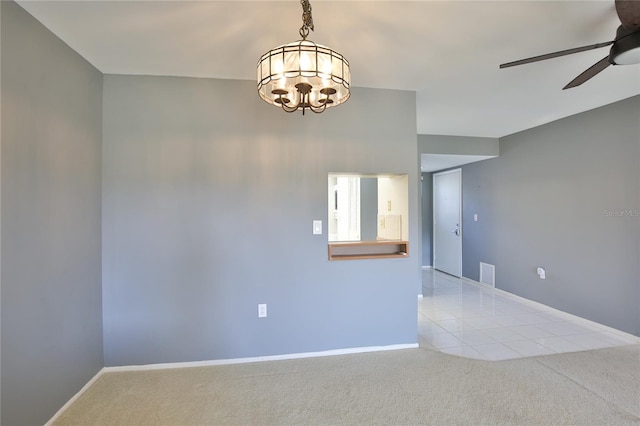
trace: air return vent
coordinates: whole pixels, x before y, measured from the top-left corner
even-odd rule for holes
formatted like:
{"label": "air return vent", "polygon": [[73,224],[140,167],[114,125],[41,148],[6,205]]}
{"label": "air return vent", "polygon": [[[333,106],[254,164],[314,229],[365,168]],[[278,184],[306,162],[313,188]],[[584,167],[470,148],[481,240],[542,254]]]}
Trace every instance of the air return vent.
{"label": "air return vent", "polygon": [[480,282],[491,286],[495,288],[495,266],[487,263],[480,262]]}

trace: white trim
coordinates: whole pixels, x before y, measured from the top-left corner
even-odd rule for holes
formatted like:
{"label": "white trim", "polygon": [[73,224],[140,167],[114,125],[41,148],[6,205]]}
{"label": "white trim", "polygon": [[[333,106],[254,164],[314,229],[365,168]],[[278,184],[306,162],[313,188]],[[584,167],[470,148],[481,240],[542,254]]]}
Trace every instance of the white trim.
{"label": "white trim", "polygon": [[534,301],[498,288],[466,277],[462,277],[461,280],[469,284],[477,286],[485,289],[489,289],[498,293],[506,297],[510,298],[519,302],[541,310],[547,310],[551,309],[573,317],[577,320],[583,320],[587,321],[594,322],[565,312],[558,309],[542,303]]}
{"label": "white trim", "polygon": [[502,290],[500,290],[485,283],[480,282],[463,276],[464,277],[460,277],[461,280],[466,282],[466,283],[484,288],[493,289],[504,292],[504,293],[511,294]]}
{"label": "white trim", "polygon": [[418,294],[418,299],[422,299],[424,297],[422,293],[420,294]]}
{"label": "white trim", "polygon": [[479,282],[470,279],[466,279],[471,283],[479,286],[483,288],[491,289],[497,292],[502,295],[515,300],[519,302],[541,310],[547,310],[551,309],[573,317],[577,320],[582,320],[591,321],[568,313],[540,302],[537,302],[515,294],[484,283]]}
{"label": "white trim", "polygon": [[422,269],[425,270],[433,269],[433,266],[429,265],[427,266],[422,266]]}
{"label": "white trim", "polygon": [[103,367],[70,399],[56,412],[50,420],[46,422],[44,426],[51,426],[63,413],[65,411],[85,392],[105,373],[105,368]]}
{"label": "white trim", "polygon": [[600,323],[580,317],[542,303],[534,301],[487,284],[476,281],[466,277],[461,277],[461,280],[469,284],[494,291],[504,296],[515,300],[526,305],[542,310],[552,310],[562,315],[566,316],[567,320],[583,322],[587,322],[591,325],[595,325],[605,330],[615,334],[621,335],[628,338],[634,339],[640,344],[640,337],[634,335]]}
{"label": "white trim", "polygon": [[139,371],[183,368],[213,366],[272,361],[286,360],[319,357],[384,351],[419,348],[419,343],[401,344],[382,346],[361,347],[313,352],[268,356],[228,359],[202,361],[169,363],[139,365],[108,367],[103,368],[105,372],[118,372]]}
{"label": "white trim", "polygon": [[105,373],[118,372],[126,372],[184,368],[210,366],[226,365],[270,361],[297,359],[330,356],[364,353],[419,348],[418,342],[411,344],[400,344],[381,346],[360,347],[322,351],[269,356],[202,361],[153,364],[109,367],[104,367],[77,393],[66,403],[62,406],[44,426],[50,426],[85,392]]}

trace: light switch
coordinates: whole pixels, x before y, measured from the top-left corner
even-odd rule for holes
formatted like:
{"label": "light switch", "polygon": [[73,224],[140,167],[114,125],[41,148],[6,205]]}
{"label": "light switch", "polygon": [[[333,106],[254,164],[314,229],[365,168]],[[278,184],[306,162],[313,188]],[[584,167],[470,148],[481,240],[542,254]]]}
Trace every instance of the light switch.
{"label": "light switch", "polygon": [[474,214],[474,221],[477,222],[478,220],[478,214]]}
{"label": "light switch", "polygon": [[314,220],[313,223],[313,234],[316,235],[321,235],[322,233],[322,221],[320,220]]}
{"label": "light switch", "polygon": [[267,304],[258,304],[258,316],[259,318],[263,318],[267,317]]}

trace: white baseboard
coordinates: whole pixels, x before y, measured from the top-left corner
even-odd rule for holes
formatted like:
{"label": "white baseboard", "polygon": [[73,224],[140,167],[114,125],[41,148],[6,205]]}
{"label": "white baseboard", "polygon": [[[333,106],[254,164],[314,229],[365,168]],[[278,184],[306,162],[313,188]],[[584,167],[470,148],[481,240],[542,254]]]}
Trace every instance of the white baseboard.
{"label": "white baseboard", "polygon": [[104,367],[96,373],[73,397],[62,406],[44,426],[51,426],[65,410],[69,408],[75,401],[95,383],[105,372],[105,368]]}
{"label": "white baseboard", "polygon": [[168,369],[212,366],[273,361],[320,357],[341,355],[362,353],[384,351],[406,349],[412,349],[420,346],[417,342],[412,344],[402,344],[382,346],[362,347],[312,352],[267,356],[202,361],[188,362],[166,363],[139,365],[108,367],[103,368],[105,372],[115,372],[138,371]]}
{"label": "white baseboard", "polygon": [[43,426],[51,426],[62,414],[67,409],[105,373],[114,372],[123,372],[168,369],[225,365],[271,361],[297,359],[330,356],[353,354],[372,352],[419,348],[419,343],[413,343],[411,344],[401,344],[381,346],[361,347],[332,350],[269,356],[204,361],[168,363],[139,365],[108,367],[104,367],[77,393],[54,414],[54,416]]}
{"label": "white baseboard", "polygon": [[424,270],[433,269],[433,266],[422,266],[423,271]]}
{"label": "white baseboard", "polygon": [[544,310],[552,310],[556,313],[566,317],[568,320],[588,323],[591,325],[595,325],[608,331],[615,334],[621,335],[627,338],[633,339],[640,343],[640,338],[634,335],[578,316],[574,315],[553,307],[523,297],[495,287],[481,282],[476,281],[466,277],[461,277],[461,280],[473,285],[492,290],[501,295],[537,309]]}
{"label": "white baseboard", "polygon": [[524,304],[534,307],[538,309],[553,309],[558,311],[563,312],[542,303],[534,301],[495,287],[488,284],[477,281],[466,277],[462,277],[461,280],[473,285],[488,289],[494,290],[495,292]]}
{"label": "white baseboard", "polygon": [[[495,288],[495,287],[487,285],[487,284],[462,276],[463,277],[460,277],[461,280],[466,282],[470,284],[476,285],[487,288]],[[496,288],[497,291],[498,289]]]}

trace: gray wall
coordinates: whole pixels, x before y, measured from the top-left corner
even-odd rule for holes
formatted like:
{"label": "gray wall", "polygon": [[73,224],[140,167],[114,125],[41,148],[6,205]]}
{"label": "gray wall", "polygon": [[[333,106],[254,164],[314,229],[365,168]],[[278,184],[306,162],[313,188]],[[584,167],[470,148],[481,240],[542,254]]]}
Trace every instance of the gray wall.
{"label": "gray wall", "polygon": [[43,424],[103,366],[101,295],[101,147],[102,75],[13,2],[2,1],[1,42],[2,65],[1,96],[2,108],[1,127],[1,228],[2,260],[1,319],[2,425]]}
{"label": "gray wall", "polygon": [[361,220],[361,241],[375,241],[377,238],[377,226],[378,204],[378,178],[360,178]]}
{"label": "gray wall", "polygon": [[[469,156],[475,155],[480,157],[493,156],[499,156],[499,139],[493,138],[440,135],[427,135],[423,134],[417,136],[417,155],[420,162],[422,154],[456,155]],[[432,237],[432,231],[433,227],[432,218],[433,211],[432,188],[432,173],[422,173],[422,185],[421,206],[422,266],[432,266],[432,250],[433,246]]]}
{"label": "gray wall", "polygon": [[[500,142],[500,157],[468,165],[463,167],[463,221],[465,225],[463,244],[463,276],[478,280],[479,261],[496,264],[496,287],[640,336],[640,123],[640,97],[636,97],[503,138]],[[546,267],[547,280],[540,280],[536,274],[536,266]],[[479,222],[473,222],[473,213],[479,213]]]}
{"label": "gray wall", "polygon": [[[348,103],[319,115],[287,114],[259,100],[253,82],[224,80],[106,75],[104,83],[103,182],[103,270],[105,365],[137,364],[261,356],[364,346],[416,343],[416,295],[421,291],[419,249],[409,259],[327,261],[327,176],[328,172],[383,173],[409,173],[410,240],[419,246],[415,93],[355,88]],[[325,235],[313,236],[311,224],[315,218],[325,222]],[[268,303],[268,318],[257,319],[257,303]]]}

